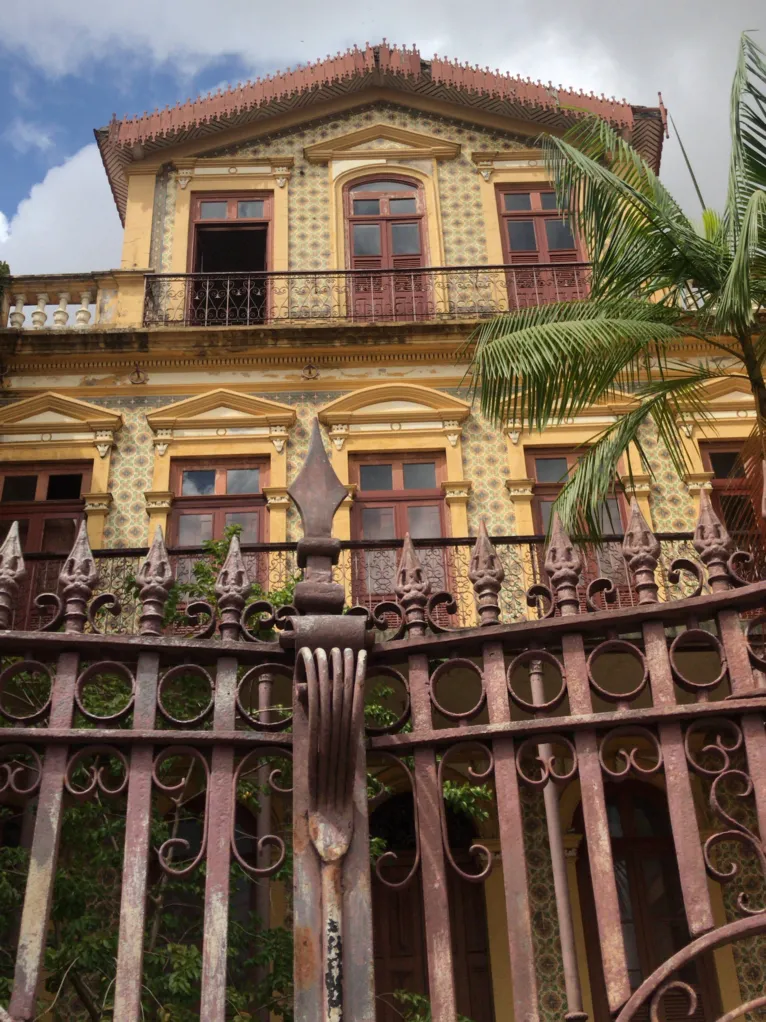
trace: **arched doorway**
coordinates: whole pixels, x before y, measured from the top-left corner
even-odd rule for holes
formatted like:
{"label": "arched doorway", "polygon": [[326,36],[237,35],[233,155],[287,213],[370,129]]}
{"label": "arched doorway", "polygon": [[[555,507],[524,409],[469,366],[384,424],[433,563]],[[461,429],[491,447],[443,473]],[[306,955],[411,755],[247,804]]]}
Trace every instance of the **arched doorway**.
{"label": "arched doorway", "polygon": [[354,319],[375,320],[409,320],[422,318],[428,309],[428,287],[425,273],[415,272],[426,265],[425,207],[422,189],[418,182],[399,175],[391,175],[384,178],[366,178],[350,183],[345,189],[348,265],[354,272],[350,288],[350,297]]}
{"label": "arched doorway", "polygon": [[[405,889],[393,890],[381,883],[373,871],[373,909],[376,1010],[376,1022],[401,1022],[401,1014],[390,994],[397,989],[428,995],[428,979],[421,881],[418,874]],[[458,1012],[475,1022],[494,1022],[484,885],[463,881],[448,866],[447,881],[451,920],[454,976]],[[376,809],[370,819],[370,835],[386,840],[386,849],[397,852],[397,864],[384,866],[385,876],[393,881],[402,880],[412,866],[415,850],[413,802],[410,792],[393,796]],[[451,847],[458,863],[469,871],[477,867],[467,851],[476,836],[471,820],[448,810],[447,819]]]}
{"label": "arched doorway", "polygon": [[[621,914],[622,928],[631,986],[634,990],[658,967],[690,941],[685,915],[674,845],[664,794],[652,785],[630,782],[606,786],[607,811]],[[594,1022],[611,1022],[603,976],[603,968],[587,849],[584,842],[578,862],[578,881],[582,904],[588,966],[593,1002]],[[692,1022],[710,1022],[721,1014],[713,958],[709,957],[680,971],[679,978],[692,985],[698,996],[697,1010],[688,1017],[688,1002],[682,992],[670,991],[663,999],[659,1016],[668,1022],[691,1018]],[[582,833],[582,812],[579,808],[574,821],[575,827]],[[649,1020],[649,1010],[647,1004],[637,1018]]]}

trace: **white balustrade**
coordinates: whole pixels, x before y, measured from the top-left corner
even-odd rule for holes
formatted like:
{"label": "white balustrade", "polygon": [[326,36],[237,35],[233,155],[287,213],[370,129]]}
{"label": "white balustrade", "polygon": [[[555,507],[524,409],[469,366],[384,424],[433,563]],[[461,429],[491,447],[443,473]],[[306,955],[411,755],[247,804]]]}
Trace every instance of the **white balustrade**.
{"label": "white balustrade", "polygon": [[25,305],[25,293],[18,293],[14,295],[15,307],[11,313],[9,319],[9,323],[12,328],[19,329],[23,329],[25,321],[24,305]]}
{"label": "white balustrade", "polygon": [[88,326],[91,319],[90,305],[91,301],[91,291],[83,291],[80,296],[81,302],[81,306],[76,312],[75,317],[76,325],[82,327]]}
{"label": "white balustrade", "polygon": [[68,292],[59,292],[59,302],[58,307],[53,314],[53,319],[54,325],[58,328],[63,328],[67,326],[69,319],[69,312],[67,307],[69,303],[70,296]]}
{"label": "white balustrade", "polygon": [[47,311],[46,307],[48,303],[48,297],[47,293],[39,293],[37,296],[37,306],[31,316],[32,322],[34,327],[39,329],[45,327],[47,322]]}

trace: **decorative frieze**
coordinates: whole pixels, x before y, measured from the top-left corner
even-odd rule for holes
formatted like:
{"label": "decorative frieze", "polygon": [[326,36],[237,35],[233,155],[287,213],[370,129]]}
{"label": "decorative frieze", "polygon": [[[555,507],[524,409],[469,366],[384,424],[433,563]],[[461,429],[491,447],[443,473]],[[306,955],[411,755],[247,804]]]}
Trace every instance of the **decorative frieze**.
{"label": "decorative frieze", "polygon": [[174,494],[170,491],[161,491],[146,491],[144,495],[146,508],[147,512],[164,511],[169,512],[172,506],[173,498]]}

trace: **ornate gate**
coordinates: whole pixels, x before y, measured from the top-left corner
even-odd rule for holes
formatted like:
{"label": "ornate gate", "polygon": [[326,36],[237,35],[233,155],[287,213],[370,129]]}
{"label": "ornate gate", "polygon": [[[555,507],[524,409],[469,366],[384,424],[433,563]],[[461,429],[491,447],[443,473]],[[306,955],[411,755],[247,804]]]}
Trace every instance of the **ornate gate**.
{"label": "ornate gate", "polygon": [[[736,552],[703,491],[694,544],[701,562],[678,561],[669,588],[654,580],[659,546],[634,503],[623,552],[639,594],[639,606],[611,610],[612,582],[600,578],[581,592],[581,555],[556,522],[544,563],[550,584],[529,590],[530,618],[503,624],[497,603],[503,568],[482,525],[469,567],[477,606],[477,627],[449,631],[450,595],[431,591],[408,540],[396,579],[396,602],[343,612],[345,591],[332,577],[340,547],[331,536],[332,515],[347,494],[329,466],[317,424],[305,466],[289,492],[302,514],[304,533],[298,552],[303,577],[288,608],[248,602],[249,583],[236,538],[215,585],[216,602],[186,608],[199,630],[187,636],[163,633],[163,615],[173,574],[159,533],[136,579],[141,598],[140,635],[99,633],[99,615],[113,609],[113,597],[97,592],[98,576],[83,528],[60,574],[60,593],[38,598],[53,617],[39,633],[7,630],[25,568],[15,528],[0,551],[0,769],[0,792],[36,806],[9,1017],[26,1021],[41,1016],[40,995],[64,808],[69,800],[104,794],[127,799],[115,987],[102,1017],[129,1022],[148,1016],[141,1005],[148,885],[152,870],[178,877],[205,868],[199,1018],[214,1022],[233,1017],[227,1003],[227,938],[232,902],[231,863],[259,883],[293,860],[291,923],[294,940],[294,1014],[302,1022],[371,1022],[376,1016],[371,875],[388,887],[421,886],[428,994],[433,1022],[455,1022],[458,1012],[447,874],[480,884],[501,868],[506,920],[497,955],[509,963],[515,1022],[541,1019],[539,960],[525,831],[524,789],[539,793],[553,880],[567,1020],[586,1019],[580,979],[586,974],[569,887],[560,809],[561,792],[578,783],[606,994],[610,1015],[627,1022],[649,1007],[658,1019],[670,994],[696,998],[683,968],[704,953],[766,932],[764,889],[742,889],[742,854],[766,873],[766,672],[760,629],[766,584],[743,579],[748,555]],[[612,848],[605,783],[647,779],[665,794],[689,942],[649,976],[636,976]],[[406,860],[389,847],[371,863],[369,801],[393,790],[411,793],[413,850]],[[478,781],[489,799],[494,845],[479,832],[466,859],[452,847],[444,792]],[[276,797],[286,795],[291,757],[291,846],[275,828],[270,795],[263,794],[252,846],[244,852],[237,817],[237,787],[252,774]],[[187,795],[191,778],[202,821],[196,839],[176,829],[156,848],[151,833],[151,799],[158,791],[171,807]],[[105,676],[123,683],[123,703],[95,710],[88,691]],[[173,714],[172,688],[179,678],[204,692],[191,716]],[[386,679],[387,713],[382,721],[365,711],[366,688],[373,679]],[[716,917],[709,878],[736,891],[730,922]],[[292,681],[292,708],[276,711],[271,686],[286,674]],[[766,1003],[762,992],[724,1014],[727,1020]],[[32,705],[20,690],[31,677],[48,688]],[[702,792],[710,821],[700,822]]]}

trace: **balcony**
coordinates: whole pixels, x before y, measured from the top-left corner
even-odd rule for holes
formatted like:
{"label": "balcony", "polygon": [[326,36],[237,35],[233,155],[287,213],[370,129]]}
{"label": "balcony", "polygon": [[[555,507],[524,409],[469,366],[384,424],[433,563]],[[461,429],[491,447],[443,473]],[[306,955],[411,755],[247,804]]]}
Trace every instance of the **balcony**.
{"label": "balcony", "polygon": [[[433,608],[434,620],[446,627],[470,627],[476,623],[473,586],[468,573],[474,537],[415,541],[418,555],[430,582],[432,595],[448,589],[457,599],[453,609],[444,602]],[[395,578],[402,540],[381,542],[343,541],[335,578],[346,587],[348,605],[360,604],[369,608],[395,598]],[[530,586],[548,581],[544,569],[544,537],[499,536],[492,539],[506,573],[499,594],[501,618],[506,623],[537,617],[547,609],[543,603],[530,609],[525,596]],[[121,605],[117,615],[102,612],[98,623],[103,632],[129,634],[138,632],[138,596],[132,583],[146,549],[105,549],[94,552],[100,573],[98,593],[114,592]],[[602,576],[613,579],[616,609],[637,606],[637,595],[622,556],[622,537],[605,538],[599,546],[584,546],[580,595],[583,612],[588,608],[588,584]],[[42,593],[56,591],[58,576],[64,562],[64,555],[26,554],[27,577],[18,596],[14,630],[38,630],[51,616],[50,608],[36,606],[35,598]],[[250,545],[242,548],[250,580],[257,583],[264,593],[279,591],[292,582],[298,573],[295,543]],[[661,599],[678,599],[694,591],[698,579],[684,572],[676,581],[670,570],[673,560],[694,557],[690,533],[660,534],[661,552],[658,575]],[[170,549],[171,564],[179,583],[192,581],[194,564],[207,556],[202,549]],[[602,595],[592,597],[593,607],[604,608]],[[182,635],[186,630],[179,612],[175,625]],[[752,580],[760,576],[761,570],[751,570]],[[755,550],[758,564],[764,558]]]}
{"label": "balcony", "polygon": [[530,306],[580,299],[587,295],[590,266],[586,263],[570,263],[432,268],[400,270],[313,272],[147,275],[143,322],[145,326],[181,326],[218,327],[272,325],[294,322],[319,324],[345,322],[359,323],[420,322],[472,320]]}

